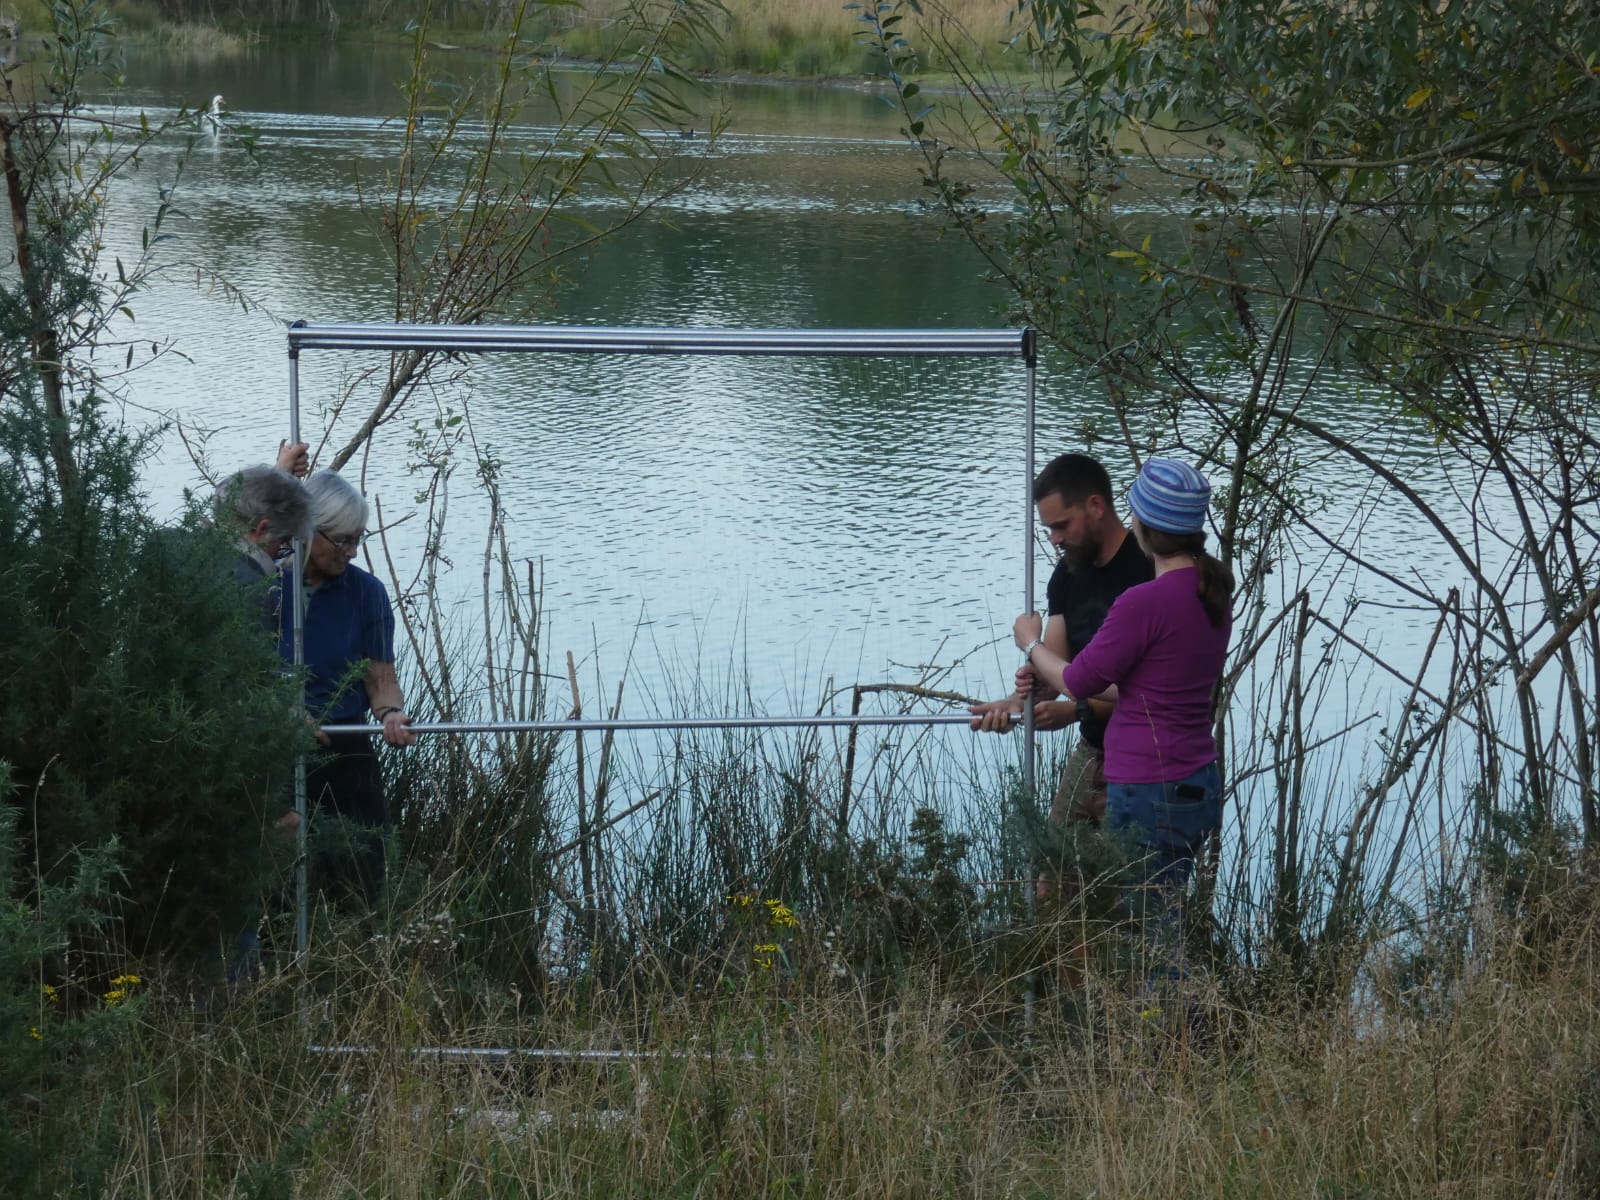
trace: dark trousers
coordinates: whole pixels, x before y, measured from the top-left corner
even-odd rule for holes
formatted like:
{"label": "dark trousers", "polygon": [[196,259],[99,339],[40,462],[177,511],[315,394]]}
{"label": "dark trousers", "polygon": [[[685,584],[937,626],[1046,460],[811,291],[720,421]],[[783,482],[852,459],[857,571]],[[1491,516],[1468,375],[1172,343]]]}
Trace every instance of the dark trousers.
{"label": "dark trousers", "polygon": [[385,866],[385,838],[389,824],[380,766],[372,736],[364,734],[339,734],[308,764],[307,795],[310,820],[308,835],[311,873],[315,888],[341,908],[371,909],[381,891]]}

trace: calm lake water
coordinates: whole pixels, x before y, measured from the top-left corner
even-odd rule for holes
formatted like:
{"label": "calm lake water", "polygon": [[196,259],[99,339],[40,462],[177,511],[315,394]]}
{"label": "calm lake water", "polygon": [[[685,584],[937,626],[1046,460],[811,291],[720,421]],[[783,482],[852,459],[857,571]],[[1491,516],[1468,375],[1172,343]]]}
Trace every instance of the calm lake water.
{"label": "calm lake water", "polygon": [[[917,679],[920,664],[954,665],[943,686],[999,695],[1017,660],[1007,630],[1023,599],[1023,370],[1015,362],[503,356],[478,359],[440,408],[471,404],[480,440],[500,459],[513,553],[542,563],[548,652],[572,650],[608,691],[629,671],[628,716],[650,715],[699,688],[701,712],[750,707],[773,714],[812,711],[824,684]],[[387,320],[389,265],[357,203],[356,174],[380,180],[400,141],[393,123],[406,59],[354,48],[265,50],[221,63],[136,59],[115,102],[159,112],[218,93],[260,135],[253,159],[229,136],[201,141],[185,168],[163,279],[135,301],[137,337],[172,340],[174,351],[127,380],[133,410],[175,415],[221,468],[268,458],[287,429],[286,320]],[[845,88],[753,87],[732,89],[733,126],[692,189],[595,251],[560,298],[551,323],[763,327],[1002,327],[1002,294],[971,250],[917,211],[917,158],[899,140],[895,115],[873,94]],[[1083,445],[1081,429],[1102,420],[1096,389],[1046,356],[1039,379],[1039,460]],[[1370,552],[1445,589],[1460,572],[1369,494],[1349,499]],[[464,467],[454,488],[447,546],[465,631],[477,629],[484,512]],[[1424,439],[1364,415],[1348,392],[1317,397],[1426,489],[1448,487],[1447,470]],[[418,509],[408,422],[382,430],[364,467],[389,524]],[[305,427],[319,433],[344,385],[377,360],[327,352],[303,358]],[[129,247],[184,144],[162,143],[116,199],[114,241]],[[156,510],[171,514],[199,477],[178,437],[168,436],[147,477]],[[1403,660],[1428,633],[1403,615],[1371,618],[1363,630]],[[1357,680],[1350,696],[1331,698],[1329,721],[1382,705],[1386,691]],[[394,536],[400,577],[410,580],[418,562],[420,512]],[[1343,485],[1315,455],[1306,461],[1307,483],[1337,496]],[[1329,573],[1317,587],[1363,594],[1371,582]],[[249,297],[249,312],[228,301],[216,278]],[[339,446],[355,421],[344,415],[327,440]],[[1034,542],[1041,604],[1047,549]],[[1120,487],[1129,471],[1109,462]]]}

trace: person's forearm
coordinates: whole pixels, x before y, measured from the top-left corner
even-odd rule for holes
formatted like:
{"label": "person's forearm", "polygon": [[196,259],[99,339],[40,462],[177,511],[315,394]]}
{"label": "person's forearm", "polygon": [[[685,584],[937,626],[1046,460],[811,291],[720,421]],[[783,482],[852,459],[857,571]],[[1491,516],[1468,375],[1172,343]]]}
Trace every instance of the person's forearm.
{"label": "person's forearm", "polygon": [[1041,643],[1034,646],[1029,656],[1029,661],[1036,671],[1036,678],[1055,690],[1069,701],[1075,700],[1064,686],[1063,677],[1067,664],[1066,660],[1059,654]]}
{"label": "person's forearm", "polygon": [[[1065,620],[1060,614],[1048,617],[1041,635],[1044,650],[1059,657],[1065,662],[1070,662],[1072,656],[1067,636]],[[1050,700],[1064,695],[1059,671],[1052,677],[1042,673],[1036,673],[1035,700]]]}
{"label": "person's forearm", "polygon": [[413,718],[405,711],[403,696],[392,663],[372,661],[364,680],[367,697],[375,719],[382,724],[384,741],[389,745],[398,747],[414,745],[415,735],[410,728]]}
{"label": "person's forearm", "polygon": [[1034,708],[1034,721],[1035,729],[1042,732],[1063,729],[1076,721],[1075,705],[1064,701],[1036,701]]}
{"label": "person's forearm", "polygon": [[[1045,685],[1053,685],[1060,695],[1065,698],[1061,707],[1075,712],[1077,699],[1066,687],[1063,676],[1069,664],[1067,660],[1041,643],[1032,650],[1029,661],[1035,670],[1037,679]],[[1117,688],[1113,685],[1087,699],[1096,718],[1108,719],[1114,706]],[[1038,711],[1047,704],[1036,704],[1036,725],[1038,721]],[[1039,728],[1056,728],[1060,725],[1038,725]],[[1061,724],[1067,724],[1068,720],[1062,720]]]}
{"label": "person's forearm", "polygon": [[375,718],[381,721],[392,711],[404,711],[404,700],[393,663],[370,662],[363,681],[369,706]]}

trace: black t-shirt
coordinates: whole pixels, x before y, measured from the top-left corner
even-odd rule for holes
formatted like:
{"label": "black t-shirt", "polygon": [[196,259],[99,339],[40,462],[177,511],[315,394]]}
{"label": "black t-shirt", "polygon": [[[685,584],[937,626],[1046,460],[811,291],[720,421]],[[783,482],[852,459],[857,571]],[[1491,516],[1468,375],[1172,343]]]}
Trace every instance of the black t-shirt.
{"label": "black t-shirt", "polygon": [[[1139,548],[1136,540],[1129,531],[1115,555],[1104,566],[1090,566],[1079,572],[1071,571],[1064,559],[1058,563],[1047,585],[1048,615],[1064,617],[1070,657],[1076,657],[1099,629],[1113,601],[1127,588],[1154,579],[1153,563]],[[1086,720],[1080,724],[1081,735],[1096,748],[1103,744],[1106,721]]]}

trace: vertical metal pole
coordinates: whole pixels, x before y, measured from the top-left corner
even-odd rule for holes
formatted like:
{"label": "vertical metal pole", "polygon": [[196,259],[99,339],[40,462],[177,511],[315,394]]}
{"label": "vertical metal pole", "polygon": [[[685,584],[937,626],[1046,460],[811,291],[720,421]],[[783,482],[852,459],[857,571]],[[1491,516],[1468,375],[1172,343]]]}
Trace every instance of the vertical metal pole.
{"label": "vertical metal pole", "polygon": [[[295,773],[295,810],[298,815],[295,891],[296,895],[295,955],[302,958],[309,944],[307,842],[308,828],[306,758],[303,751],[296,756]],[[300,678],[304,660],[304,574],[306,545],[301,537],[293,540],[292,619],[293,664],[296,678]],[[300,443],[299,350],[291,345],[289,359],[290,441],[296,445]],[[304,690],[297,688],[296,711],[304,719]]]}
{"label": "vertical metal pole", "polygon": [[[1022,546],[1024,567],[1024,612],[1033,612],[1035,603],[1035,577],[1033,551],[1034,504],[1032,498],[1035,456],[1036,365],[1037,361],[1036,332],[1030,329],[1024,332],[1023,352],[1026,365],[1024,518]],[[1024,801],[1037,814],[1038,802],[1034,701],[1031,690],[1024,704]],[[1034,1028],[1037,985],[1035,972],[1028,971],[1024,999],[1024,1027],[1030,1032]],[[1037,911],[1036,889],[1030,862],[1024,881],[1026,910],[1031,918]]]}
{"label": "vertical metal pole", "polygon": [[[1032,490],[1035,468],[1036,332],[1030,329],[1024,333],[1024,352],[1026,364],[1024,516],[1022,545],[1024,568],[1024,612],[1033,612],[1035,603],[1035,576],[1033,552],[1033,530],[1035,517]],[[1033,803],[1036,793],[1035,714],[1032,693],[1025,699],[1024,716],[1024,782],[1029,801]]]}

